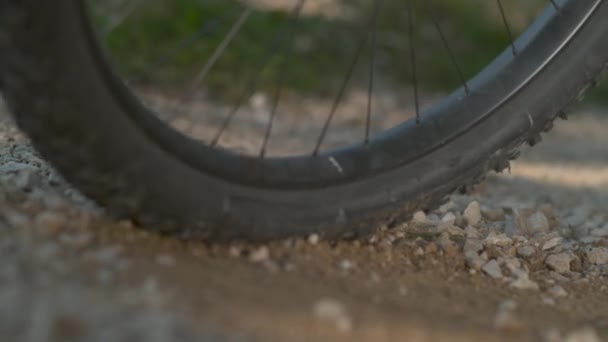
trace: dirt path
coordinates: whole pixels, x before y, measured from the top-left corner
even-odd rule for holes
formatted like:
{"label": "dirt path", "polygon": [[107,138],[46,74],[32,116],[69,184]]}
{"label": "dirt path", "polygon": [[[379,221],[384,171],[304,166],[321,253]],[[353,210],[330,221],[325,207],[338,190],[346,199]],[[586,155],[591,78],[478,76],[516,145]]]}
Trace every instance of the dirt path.
{"label": "dirt path", "polygon": [[470,196],[454,196],[448,205],[432,213],[416,215],[415,220],[387,230],[380,227],[378,233],[366,240],[327,244],[313,236],[305,240],[288,240],[262,246],[239,245],[214,246],[153,235],[131,226],[129,222],[111,222],[102,211],[76,194],[36,155],[5,118],[0,127],[0,329],[2,340],[19,341],[79,340],[94,341],[324,341],[490,341],[494,340],[593,341],[608,339],[608,210],[605,204],[608,200],[608,118],[582,113],[568,122],[560,122],[545,142],[514,164],[511,174],[492,176]]}

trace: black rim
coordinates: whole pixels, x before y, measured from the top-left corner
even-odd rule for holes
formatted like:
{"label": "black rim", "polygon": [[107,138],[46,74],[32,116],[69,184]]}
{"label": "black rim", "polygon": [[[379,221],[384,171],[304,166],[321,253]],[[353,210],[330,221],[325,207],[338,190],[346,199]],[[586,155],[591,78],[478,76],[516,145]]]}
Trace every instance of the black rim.
{"label": "black rim", "polygon": [[[403,166],[425,156],[446,145],[489,118],[502,106],[524,89],[527,84],[565,47],[593,13],[602,0],[577,1],[573,0],[552,1],[530,27],[499,56],[476,76],[414,120],[407,121],[393,128],[373,136],[365,144],[357,143],[344,148],[312,155],[262,158],[239,154],[230,150],[205,145],[171,129],[138,100],[114,73],[95,38],[95,34],[88,20],[83,21],[89,40],[108,83],[132,120],[153,140],[162,148],[183,162],[201,171],[230,182],[254,187],[283,189],[316,188],[351,182]],[[86,8],[82,6],[83,18],[87,18]]]}

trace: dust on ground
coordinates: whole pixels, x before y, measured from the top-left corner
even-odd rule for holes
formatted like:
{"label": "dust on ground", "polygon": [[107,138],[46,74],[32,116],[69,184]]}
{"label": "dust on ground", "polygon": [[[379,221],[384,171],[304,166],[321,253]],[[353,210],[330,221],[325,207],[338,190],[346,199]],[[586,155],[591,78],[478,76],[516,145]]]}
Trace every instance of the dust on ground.
{"label": "dust on ground", "polygon": [[434,212],[416,214],[413,220],[393,227],[378,227],[378,232],[365,240],[327,243],[314,236],[259,245],[238,244],[219,246],[154,235],[125,222],[113,222],[97,207],[74,191],[39,157],[3,114],[0,132],[0,332],[2,339],[17,341],[257,341],[459,341],[484,340],[598,341],[608,338],[608,213],[608,154],[604,153],[608,142],[608,119],[596,110],[582,110],[569,121],[559,122],[543,143],[513,164],[510,174],[492,175],[469,196],[452,196],[451,201]]}

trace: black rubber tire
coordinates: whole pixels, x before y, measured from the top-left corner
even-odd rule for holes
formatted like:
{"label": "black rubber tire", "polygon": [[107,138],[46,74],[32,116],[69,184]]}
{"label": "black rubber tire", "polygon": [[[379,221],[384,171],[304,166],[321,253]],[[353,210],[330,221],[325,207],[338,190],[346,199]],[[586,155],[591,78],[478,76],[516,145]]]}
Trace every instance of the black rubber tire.
{"label": "black rubber tire", "polygon": [[[567,17],[571,8],[586,6],[593,9],[571,37],[564,36],[564,44],[533,77],[525,78],[525,84],[484,118],[468,125],[463,133],[452,137],[434,136],[436,147],[426,153],[397,166],[339,182],[328,181],[319,186],[282,188],[248,183],[246,176],[241,183],[211,170],[207,172],[185,161],[182,155],[189,153],[189,146],[168,148],[158,142],[173,139],[176,134],[152,119],[136,117],[126,109],[134,107],[132,96],[100,65],[99,57],[84,28],[88,25],[82,14],[82,0],[37,1],[33,0],[1,0],[0,8],[0,80],[5,98],[21,129],[28,134],[36,147],[77,188],[119,217],[129,217],[149,228],[181,235],[186,238],[263,240],[317,233],[326,238],[353,237],[368,233],[380,224],[404,218],[417,210],[435,207],[451,192],[479,181],[488,170],[502,171],[517,154],[517,148],[524,142],[537,143],[541,134],[565,108],[577,100],[596,79],[608,62],[608,0],[586,0],[562,1],[562,16]],[[230,174],[240,164],[221,165]],[[160,131],[165,137],[151,136],[153,131]],[[370,161],[361,169],[371,169]]]}

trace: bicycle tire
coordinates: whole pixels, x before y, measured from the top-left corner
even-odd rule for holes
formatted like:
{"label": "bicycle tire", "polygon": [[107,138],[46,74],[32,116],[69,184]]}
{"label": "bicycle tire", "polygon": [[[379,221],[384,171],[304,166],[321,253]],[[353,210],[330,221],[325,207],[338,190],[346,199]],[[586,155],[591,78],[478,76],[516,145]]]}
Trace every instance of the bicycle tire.
{"label": "bicycle tire", "polygon": [[[478,182],[489,170],[502,171],[518,156],[518,147],[523,143],[535,144],[552,123],[592,85],[597,83],[608,62],[608,2],[603,0],[561,1],[559,10],[537,23],[537,30],[517,40],[523,47],[517,57],[508,57],[508,50],[487,68],[502,76],[489,79],[483,75],[473,82],[496,87],[484,87],[472,103],[450,107],[459,95],[448,97],[442,109],[452,113],[453,118],[462,119],[466,108],[470,120],[459,120],[457,134],[442,132],[437,122],[444,122],[443,130],[449,129],[450,117],[440,117],[419,134],[427,134],[422,141],[404,134],[409,127],[402,126],[381,138],[366,151],[349,149],[338,152],[353,157],[339,173],[326,157],[309,164],[278,161],[277,168],[246,169],[248,159],[222,152],[200,158],[200,146],[175,132],[148,112],[111,71],[92,37],[82,0],[64,0],[49,2],[7,0],[0,3],[0,76],[3,95],[20,128],[28,135],[39,152],[53,164],[67,180],[118,217],[128,217],[148,228],[185,237],[213,240],[265,240],[316,233],[330,239],[365,235],[380,224],[404,219],[417,210],[434,208],[449,194]],[[413,148],[422,145],[424,153],[412,154]]]}

